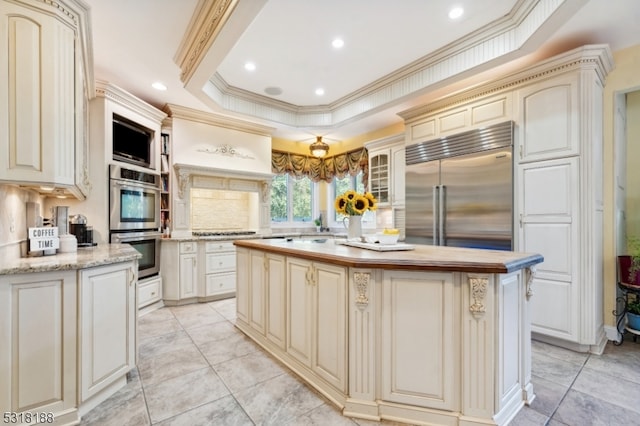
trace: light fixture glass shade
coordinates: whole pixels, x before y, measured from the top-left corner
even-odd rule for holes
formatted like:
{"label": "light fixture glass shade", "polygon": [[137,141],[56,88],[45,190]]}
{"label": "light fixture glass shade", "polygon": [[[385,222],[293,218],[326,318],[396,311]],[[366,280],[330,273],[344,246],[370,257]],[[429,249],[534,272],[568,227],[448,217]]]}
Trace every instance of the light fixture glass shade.
{"label": "light fixture glass shade", "polygon": [[317,136],[317,140],[313,143],[310,146],[310,151],[313,156],[318,158],[322,158],[323,157],[328,153],[329,149],[329,145],[323,142],[322,140],[322,136]]}

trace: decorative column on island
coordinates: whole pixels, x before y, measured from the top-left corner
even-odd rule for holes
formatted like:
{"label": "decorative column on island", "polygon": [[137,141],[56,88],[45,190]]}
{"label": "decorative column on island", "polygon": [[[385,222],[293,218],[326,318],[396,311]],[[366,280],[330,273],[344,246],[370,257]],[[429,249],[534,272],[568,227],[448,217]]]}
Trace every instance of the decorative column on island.
{"label": "decorative column on island", "polygon": [[542,256],[535,254],[416,245],[413,250],[400,252],[365,250],[328,241],[324,243],[304,241],[240,240],[235,242],[237,249],[237,327],[333,402],[347,416],[374,420],[385,419],[404,422],[456,425],[507,424],[524,405],[532,402],[529,300],[532,294],[530,285],[535,265],[543,261]]}

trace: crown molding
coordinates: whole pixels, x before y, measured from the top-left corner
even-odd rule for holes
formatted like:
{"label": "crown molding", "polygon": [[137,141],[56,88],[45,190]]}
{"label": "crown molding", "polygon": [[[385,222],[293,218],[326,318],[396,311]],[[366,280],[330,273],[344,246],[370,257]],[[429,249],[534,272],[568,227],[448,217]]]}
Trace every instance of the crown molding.
{"label": "crown molding", "polygon": [[96,97],[104,98],[117,103],[127,108],[137,112],[146,117],[154,121],[161,122],[167,117],[166,113],[158,109],[121,88],[113,84],[99,80],[95,82],[96,87],[95,92]]}
{"label": "crown molding", "polygon": [[194,109],[173,104],[167,104],[163,107],[163,111],[172,119],[182,119],[234,130],[256,134],[262,136],[271,137],[276,128],[266,126],[251,122]]}
{"label": "crown molding", "polygon": [[452,96],[448,96],[430,103],[406,110],[398,113],[407,123],[431,113],[440,111],[473,101],[473,100],[511,90],[526,83],[578,69],[594,71],[603,86],[606,76],[613,68],[613,58],[612,53],[608,45],[599,45],[587,45],[569,51],[540,62],[535,65],[491,82]]}
{"label": "crown molding", "polygon": [[556,19],[562,8],[564,14],[573,14],[584,4],[586,0],[520,0],[509,14],[474,32],[328,105],[308,107],[296,106],[264,96],[231,87],[217,73],[210,78],[204,90],[217,106],[225,110],[262,119],[297,128],[311,127],[316,128],[333,127],[375,113],[384,108],[403,101],[406,97],[440,87],[455,78],[502,64],[537,47],[528,43],[538,31]]}
{"label": "crown molding", "polygon": [[188,81],[192,76],[197,68],[200,64],[234,10],[239,0],[200,0],[197,5],[194,13],[188,26],[188,30],[179,46],[174,59],[181,71],[180,78],[183,83]]}

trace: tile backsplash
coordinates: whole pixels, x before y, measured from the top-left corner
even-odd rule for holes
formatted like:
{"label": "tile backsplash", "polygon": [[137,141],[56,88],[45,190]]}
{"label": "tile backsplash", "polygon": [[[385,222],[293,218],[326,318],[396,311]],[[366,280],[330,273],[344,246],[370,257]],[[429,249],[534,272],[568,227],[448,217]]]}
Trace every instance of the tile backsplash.
{"label": "tile backsplash", "polygon": [[0,209],[0,258],[21,256],[21,249],[26,250],[27,231],[26,218],[26,202],[36,202],[43,206],[43,200],[41,196],[35,192],[23,189],[10,185],[4,185],[0,184],[0,200],[2,200],[2,206]]}
{"label": "tile backsplash", "polygon": [[251,192],[192,188],[190,193],[191,199],[191,229],[195,231],[206,230],[255,230],[259,228],[258,221],[259,208],[258,193]]}

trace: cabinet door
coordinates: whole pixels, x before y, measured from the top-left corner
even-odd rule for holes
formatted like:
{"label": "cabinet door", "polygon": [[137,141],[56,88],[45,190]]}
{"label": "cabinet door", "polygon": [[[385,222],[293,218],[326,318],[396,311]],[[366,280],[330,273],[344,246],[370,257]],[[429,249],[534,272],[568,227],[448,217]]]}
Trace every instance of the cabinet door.
{"label": "cabinet door", "polygon": [[265,290],[266,270],[267,264],[263,251],[251,250],[250,255],[251,275],[249,283],[250,288],[249,311],[249,324],[256,330],[262,334],[265,332]]}
{"label": "cabinet door", "polygon": [[390,202],[390,171],[389,150],[387,149],[379,153],[371,153],[369,161],[369,187],[370,191],[380,204],[386,204]]}
{"label": "cabinet door", "polygon": [[76,111],[82,109],[81,105],[76,106],[76,31],[73,21],[64,22],[65,15],[47,10],[49,6],[45,4],[26,7],[3,1],[0,31],[0,83],[9,90],[0,90],[0,153],[0,181],[19,182],[35,186],[48,185],[70,187],[75,183],[75,169]]}
{"label": "cabinet door", "polygon": [[240,247],[238,247],[236,251],[236,315],[239,321],[249,324],[249,283],[251,274],[250,271],[250,250]]}
{"label": "cabinet door", "polygon": [[136,343],[136,308],[137,262],[127,262],[118,264],[82,270],[80,276],[80,331],[81,335],[80,352],[80,382],[81,386],[80,401],[85,401],[117,380],[121,378],[135,365]]}
{"label": "cabinet door", "polygon": [[543,254],[544,262],[538,265],[532,285],[536,296],[531,299],[531,313],[532,331],[566,340],[577,342],[579,338],[578,334],[580,309],[580,271],[578,267],[579,239],[577,218],[579,206],[579,176],[578,157],[545,161],[520,165],[518,175],[519,181],[520,241],[517,250]]}
{"label": "cabinet door", "polygon": [[403,207],[405,203],[405,172],[406,164],[404,143],[403,145],[391,148],[391,157],[392,161],[391,172],[392,181],[391,196],[391,202],[394,207]]}
{"label": "cabinet door", "polygon": [[517,91],[518,121],[519,158],[521,162],[529,162],[570,156],[579,154],[579,115],[575,112],[578,107],[578,75],[559,76],[554,79],[525,87]]}
{"label": "cabinet door", "polygon": [[56,420],[63,417],[57,414],[63,412],[71,413],[76,406],[77,302],[76,271],[58,271],[45,273],[6,275],[0,277],[0,354],[0,412],[11,412],[34,411],[56,413]]}
{"label": "cabinet door", "polygon": [[266,253],[267,270],[266,301],[266,335],[268,339],[284,350],[286,339],[285,328],[286,296],[286,283],[285,260],[284,256]]}
{"label": "cabinet door", "polygon": [[180,255],[180,299],[184,299],[198,296],[197,295],[197,253],[190,254],[184,254]]}
{"label": "cabinet door", "polygon": [[342,392],[346,392],[346,368],[347,356],[346,351],[347,325],[346,321],[347,285],[346,272],[344,267],[339,267],[322,263],[313,263],[313,276],[312,286],[314,294],[314,314],[313,334],[314,338],[313,347],[313,358],[312,370]]}
{"label": "cabinet door", "polygon": [[312,363],[311,334],[311,328],[313,316],[312,291],[312,262],[301,259],[293,258],[288,258],[286,263],[287,271],[286,279],[287,285],[287,316],[286,320],[287,336],[287,345],[286,349],[287,353],[310,368]]}
{"label": "cabinet door", "polygon": [[454,410],[458,407],[459,379],[455,377],[459,370],[455,343],[459,338],[459,322],[456,318],[456,304],[454,290],[454,274],[450,273],[399,271],[385,271],[383,278],[382,305],[382,396],[383,400],[439,409]]}

